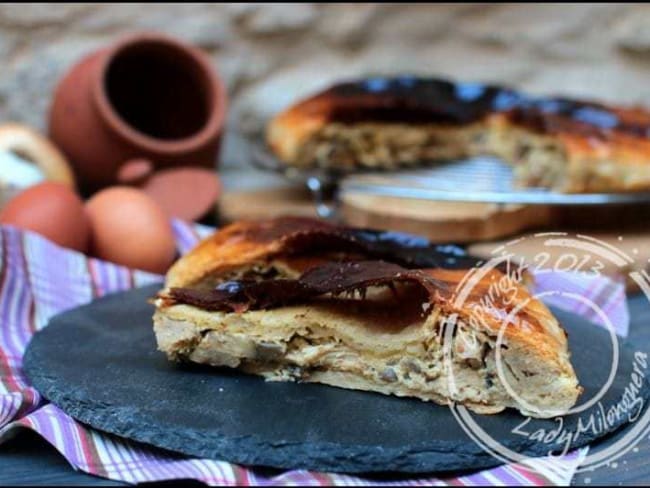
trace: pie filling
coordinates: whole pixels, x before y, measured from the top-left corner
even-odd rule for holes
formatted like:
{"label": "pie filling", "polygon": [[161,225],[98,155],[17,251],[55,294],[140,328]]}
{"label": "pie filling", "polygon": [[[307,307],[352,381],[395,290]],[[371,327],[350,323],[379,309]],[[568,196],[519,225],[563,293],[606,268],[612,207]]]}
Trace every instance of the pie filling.
{"label": "pie filling", "polygon": [[310,137],[300,150],[295,160],[295,164],[302,167],[314,166],[333,169],[348,170],[359,168],[389,170],[406,167],[417,167],[423,163],[487,155],[493,155],[501,158],[515,167],[515,178],[518,185],[526,187],[548,187],[561,190],[565,182],[568,160],[561,144],[553,138],[522,130],[501,131],[497,128],[491,129],[487,124],[477,123],[465,127],[399,123],[390,124],[374,123],[362,123],[351,125],[339,123],[330,123]]}

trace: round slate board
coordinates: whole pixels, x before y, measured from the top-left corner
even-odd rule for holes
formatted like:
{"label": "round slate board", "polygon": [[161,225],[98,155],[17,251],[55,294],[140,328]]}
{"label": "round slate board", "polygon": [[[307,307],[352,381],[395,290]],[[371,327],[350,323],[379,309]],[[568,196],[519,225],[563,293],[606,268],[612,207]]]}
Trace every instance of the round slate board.
{"label": "round slate board", "polygon": [[[486,467],[500,463],[466,436],[448,408],[425,402],[314,384],[277,383],[225,369],[172,364],[156,348],[151,319],[153,307],[146,302],[160,287],[156,285],[112,295],[54,317],[46,328],[36,334],[25,355],[25,370],[33,385],[47,398],[71,416],[98,429],[163,448],[190,455],[221,459],[241,464],[345,472],[399,472],[418,473]],[[577,375],[585,389],[582,402],[590,399],[608,377],[612,347],[608,333],[574,315],[553,310],[568,331]],[[494,416],[474,416],[484,429],[511,449],[531,455],[545,455],[549,448],[525,437],[514,435],[510,431],[526,419],[510,410]],[[620,366],[613,386],[601,401],[605,409],[619,400],[629,379],[632,366],[631,351],[621,348]],[[530,433],[539,428],[552,429],[558,426],[553,420],[533,420],[525,426]],[[574,448],[592,441],[596,436],[586,432],[579,436]],[[576,425],[577,415],[564,417],[565,429]],[[621,426],[624,420],[609,425],[609,432]]]}

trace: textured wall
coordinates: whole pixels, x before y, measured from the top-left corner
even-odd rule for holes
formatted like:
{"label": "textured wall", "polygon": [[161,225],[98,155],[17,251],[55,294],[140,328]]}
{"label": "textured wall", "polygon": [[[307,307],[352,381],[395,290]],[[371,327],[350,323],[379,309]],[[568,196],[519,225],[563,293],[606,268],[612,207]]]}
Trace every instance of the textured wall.
{"label": "textured wall", "polygon": [[65,70],[83,54],[114,39],[121,34],[146,29],[164,31],[201,46],[211,54],[227,84],[233,100],[225,159],[233,165],[243,158],[233,132],[253,119],[249,115],[274,111],[296,97],[337,77],[369,73],[402,72],[440,74],[466,79],[508,83],[538,93],[556,93],[587,96],[628,103],[650,103],[650,6],[618,4],[572,5],[508,5],[504,4],[392,5],[235,4],[231,5],[6,5],[0,5],[0,56],[3,64],[0,79],[0,120],[24,121],[44,129],[53,86]]}

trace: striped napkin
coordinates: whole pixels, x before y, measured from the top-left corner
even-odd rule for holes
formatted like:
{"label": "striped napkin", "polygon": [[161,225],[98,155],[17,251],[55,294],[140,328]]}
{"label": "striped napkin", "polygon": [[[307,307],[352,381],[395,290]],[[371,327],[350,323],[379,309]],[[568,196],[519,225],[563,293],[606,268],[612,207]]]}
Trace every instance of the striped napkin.
{"label": "striped napkin", "polygon": [[[53,405],[44,400],[29,383],[22,371],[22,356],[32,335],[47,324],[52,316],[107,294],[160,281],[161,277],[91,258],[57,246],[37,235],[0,226],[0,442],[8,441],[21,428],[31,429],[51,443],[76,469],[109,479],[132,483],[179,479],[196,479],[211,485],[314,485],[442,485],[513,485],[539,486],[551,484],[568,485],[587,452],[586,447],[559,458],[541,458],[528,460],[525,465],[505,465],[459,477],[393,480],[385,483],[346,475],[295,470],[273,476],[222,461],[185,457],[100,432],[77,422]],[[628,323],[623,284],[601,278],[585,281],[570,276],[553,278],[547,277],[538,286],[558,285],[558,280],[569,289],[600,302],[606,301],[607,312],[614,324]],[[204,235],[213,230],[176,221],[173,224],[180,253],[186,252]],[[571,309],[575,303],[560,303],[554,304]]]}

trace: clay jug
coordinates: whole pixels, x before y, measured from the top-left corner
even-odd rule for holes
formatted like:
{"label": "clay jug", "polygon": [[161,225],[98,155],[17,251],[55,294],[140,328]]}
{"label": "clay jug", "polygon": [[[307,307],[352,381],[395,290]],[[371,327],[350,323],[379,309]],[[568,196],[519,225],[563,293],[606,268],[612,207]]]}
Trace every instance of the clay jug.
{"label": "clay jug", "polygon": [[197,49],[164,35],[153,33],[146,33],[128,37],[109,47],[90,54],[73,67],[60,82],[55,92],[50,114],[50,136],[69,159],[84,193],[89,194],[103,187],[116,183],[119,170],[124,163],[135,158],[144,158],[152,161],[156,168],[191,165],[196,166],[215,167],[226,113],[227,95],[223,85],[207,56]]}

